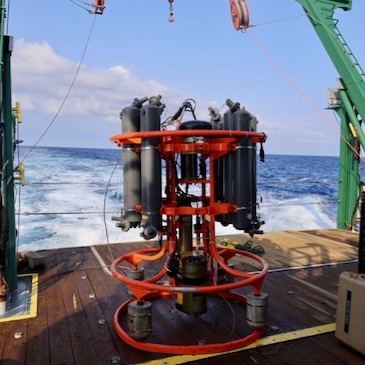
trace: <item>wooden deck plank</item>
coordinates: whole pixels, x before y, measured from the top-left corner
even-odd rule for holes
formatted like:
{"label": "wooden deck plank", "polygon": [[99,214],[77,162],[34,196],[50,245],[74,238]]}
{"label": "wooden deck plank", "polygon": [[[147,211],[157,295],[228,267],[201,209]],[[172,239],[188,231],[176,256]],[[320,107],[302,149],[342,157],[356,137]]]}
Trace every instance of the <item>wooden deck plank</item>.
{"label": "wooden deck plank", "polygon": [[[324,364],[339,365],[344,363],[339,360],[328,351],[327,349],[320,346],[319,345],[328,334],[324,334],[313,337],[313,339],[305,339],[295,340],[290,343],[294,346],[293,351],[298,357],[298,353],[303,352],[310,355],[314,360],[319,361],[320,364]],[[273,323],[278,327],[278,331],[273,331],[270,327],[265,336],[274,335],[279,332],[285,333],[287,332],[291,332],[293,329],[288,326],[288,322],[284,323],[278,317],[274,317],[276,313],[274,310],[275,313],[270,313],[270,318],[275,318]],[[271,354],[275,352],[285,352],[286,348],[280,343],[267,346],[263,348],[258,349],[254,350],[254,351],[264,355],[269,359],[271,359]],[[316,354],[316,356],[312,356],[312,354]],[[290,317],[291,319],[294,317]]]}
{"label": "wooden deck plank", "polygon": [[295,341],[291,342],[286,342],[279,345],[277,349],[265,354],[270,360],[273,364],[297,364],[299,361],[304,364],[311,365],[316,365],[325,364],[320,357],[315,359],[310,356],[310,352],[307,352],[305,348],[295,346]]}
{"label": "wooden deck plank", "polygon": [[[206,340],[215,342],[224,342],[228,340],[229,336],[233,334],[235,339],[248,335],[252,330],[245,324],[246,328],[245,333],[241,333],[240,336],[232,332],[232,323],[231,319],[232,315],[231,311],[223,299],[220,299],[221,303],[218,307],[217,302],[217,298],[208,297],[208,303],[210,309],[207,313],[196,318],[187,315],[176,310],[175,303],[176,299],[161,299],[153,301],[153,322],[158,322],[158,328],[163,328],[163,331],[155,331],[159,342],[166,344],[184,345],[191,344],[195,344],[200,340]],[[106,248],[98,247],[99,250],[105,251],[101,254],[106,260],[108,255]],[[213,341],[212,336],[212,327],[214,327],[215,336]],[[223,307],[224,315],[218,313]],[[194,333],[191,332],[191,328],[194,328]],[[149,342],[155,342],[149,338]],[[126,252],[119,252],[120,255]]]}
{"label": "wooden deck plank", "polygon": [[68,363],[72,363],[74,360],[72,351],[70,351],[71,347],[71,343],[69,333],[66,310],[64,305],[62,293],[59,286],[60,281],[63,276],[59,277],[58,273],[62,271],[65,264],[64,260],[58,262],[57,258],[59,257],[60,251],[52,257],[55,261],[54,267],[50,268],[50,279],[45,288],[47,307],[47,315],[49,339],[49,343],[50,363],[55,365]]}
{"label": "wooden deck plank", "polygon": [[332,241],[344,243],[353,246],[358,247],[359,239],[359,233],[357,232],[352,232],[343,230],[333,229],[318,229],[316,230],[307,230],[301,231],[301,232],[319,237],[323,237],[328,239]]}
{"label": "wooden deck plank", "polygon": [[322,348],[336,358],[337,361],[341,364],[351,365],[354,364],[365,365],[365,356],[347,346],[336,339],[333,333],[331,333],[326,335],[320,336],[317,340],[316,336],[307,340],[313,342],[315,346]]}
{"label": "wooden deck plank", "polygon": [[[295,293],[292,294],[293,300],[298,302],[296,305],[297,308],[299,303],[299,307],[305,306],[307,312],[312,312],[312,316],[317,316],[317,320],[323,322],[325,317],[325,321],[329,323],[334,321],[335,303],[333,302],[324,302],[319,294],[315,291],[310,295],[300,296],[296,296]],[[316,268],[313,277],[317,278],[327,270],[322,268]],[[330,261],[334,261],[338,259],[338,255],[328,255],[324,257]],[[326,240],[320,239],[321,243],[318,247],[319,252],[323,253],[323,249],[319,246],[327,244]],[[300,287],[300,283],[292,283],[291,287],[295,289]],[[332,288],[331,287],[332,292],[337,292],[337,288],[334,284]],[[339,247],[346,252],[347,248],[346,246]],[[296,318],[298,314],[294,313],[292,318]],[[350,247],[350,251],[352,254],[357,251],[354,251]],[[334,282],[338,282],[338,275],[337,277]],[[313,325],[317,324],[319,322],[313,322]],[[287,262],[282,263],[286,266]],[[303,239],[302,235],[298,236]],[[300,325],[303,326],[305,321]],[[138,249],[138,247],[134,247],[134,249]],[[353,259],[353,255],[349,258]],[[304,262],[304,264],[308,264],[308,262]],[[293,302],[289,305],[293,306]],[[321,260],[317,262],[322,263]],[[327,310],[329,306],[330,311]],[[304,254],[301,251],[300,254]],[[296,247],[294,248],[298,251]],[[304,272],[306,270],[301,270]],[[306,292],[308,291],[306,288]],[[287,316],[287,312],[285,315]],[[277,281],[281,282],[280,280]]]}
{"label": "wooden deck plank", "polygon": [[[96,352],[92,342],[92,337],[88,325],[87,319],[82,306],[76,283],[86,274],[82,271],[72,271],[74,272],[65,273],[60,281],[60,286],[67,315],[67,319],[69,330],[69,334],[72,347],[72,351],[75,364],[80,364],[84,363],[90,365],[98,364]],[[69,257],[64,255],[63,259],[68,261]],[[63,254],[66,251],[62,251]]]}
{"label": "wooden deck plank", "polygon": [[[116,356],[121,356],[120,352],[113,339],[113,336],[108,326],[103,324],[99,324],[99,321],[106,319],[100,303],[104,299],[100,297],[95,293],[94,288],[90,280],[82,280],[79,272],[79,279],[74,277],[75,282],[79,295],[80,301],[84,311],[92,338],[92,342],[96,353],[99,364],[107,363],[111,362],[111,359]],[[90,249],[88,249],[83,264],[84,269],[90,266],[89,262],[91,254]]]}
{"label": "wooden deck plank", "polygon": [[118,280],[102,271],[93,269],[98,265],[98,263],[94,255],[93,256],[90,251],[87,262],[84,266],[87,271],[87,274],[90,280],[91,285],[98,299],[106,321],[106,325],[109,329],[115,343],[120,352],[114,356],[120,356],[123,360],[125,364],[129,364],[137,362],[147,361],[151,359],[151,355],[142,351],[130,351],[131,347],[123,342],[116,333],[114,329],[114,314],[118,307],[124,302],[130,299],[125,286],[118,281]]}
{"label": "wooden deck plank", "polygon": [[314,290],[311,290],[307,287],[304,288],[300,283],[288,276],[286,272],[282,273],[272,273],[268,275],[265,281],[265,286],[264,291],[268,292],[269,298],[276,298],[271,300],[270,301],[270,307],[277,308],[278,312],[285,311],[283,315],[292,316],[291,323],[295,323],[292,321],[301,321],[303,328],[334,322],[335,307],[332,299],[327,297],[325,302]]}
{"label": "wooden deck plank", "polygon": [[[39,364],[49,364],[50,362],[48,328],[48,313],[46,295],[43,284],[39,283],[38,292],[38,296],[37,317],[28,322],[28,331],[27,335],[28,337],[26,355],[26,365]],[[47,279],[51,273],[47,270],[43,270],[42,275],[43,279]]]}
{"label": "wooden deck plank", "polygon": [[252,351],[248,351],[243,361],[241,353],[235,353],[227,355],[223,355],[209,358],[209,359],[190,362],[188,364],[199,365],[220,365],[225,364],[229,365],[234,364],[239,365],[243,364],[252,365],[270,365],[274,364],[263,355],[257,352]]}
{"label": "wooden deck plank", "polygon": [[7,332],[8,322],[5,322],[0,325],[1,332],[0,339],[0,359],[3,359],[5,355],[4,356],[5,346],[5,342],[6,338],[5,333]]}
{"label": "wooden deck plank", "polygon": [[[41,364],[110,364],[113,356],[121,356],[121,364],[129,365],[160,359],[161,365],[168,355],[137,350],[124,343],[114,331],[113,316],[118,306],[129,298],[125,285],[104,272],[89,247],[54,250],[48,258],[45,269],[37,269],[40,275],[38,316],[36,318],[3,323],[0,327],[0,364],[36,365]],[[356,256],[356,235],[334,230],[323,231],[281,232],[260,236],[253,244],[263,246],[266,251],[264,258],[271,262],[271,268],[286,270],[269,272],[265,280],[263,291],[269,294],[269,327],[264,337],[333,322],[335,318],[338,278],[342,271],[357,271],[357,263],[352,263],[291,270],[286,269],[298,265],[333,262],[350,259]],[[245,335],[250,329],[245,322],[245,309],[241,310],[238,303],[227,304],[224,300],[208,298],[208,313],[195,318],[175,310],[175,298],[153,300],[153,325],[155,333],[149,340],[155,343],[186,343],[188,338],[195,343],[199,340],[220,341]],[[338,341],[332,332],[315,336],[225,355],[216,356],[205,360],[198,359],[190,364],[208,365],[218,365],[222,363],[262,365],[277,364],[315,365],[324,363],[334,365],[365,364],[365,357]],[[97,246],[98,252],[107,265],[120,255],[130,251],[150,247],[159,247],[157,241]],[[16,331],[24,332],[20,340],[12,337]],[[146,269],[151,272],[162,264],[158,262]],[[106,319],[106,324],[99,324],[98,319]],[[246,294],[251,288],[245,288],[240,291]],[[88,297],[93,293],[95,298]]]}
{"label": "wooden deck plank", "polygon": [[[258,235],[252,238],[252,247],[261,246],[265,251],[264,257],[269,264],[271,269],[286,267],[294,267],[333,262],[354,260],[358,258],[358,252],[356,247],[342,243],[340,245],[335,241],[320,236],[310,235],[299,231],[276,231],[266,233],[262,236]],[[234,235],[229,237],[233,242],[237,242],[243,244],[247,241],[247,237],[243,235]],[[221,241],[223,237],[218,237],[217,242]]]}
{"label": "wooden deck plank", "polygon": [[332,265],[327,267],[323,267],[309,268],[305,270],[299,270],[295,271],[295,276],[299,279],[303,280],[308,283],[317,287],[319,291],[323,290],[329,294],[324,296],[329,296],[331,295],[337,297],[339,278],[342,272],[347,271],[353,272],[357,272],[358,264],[357,262],[352,262],[354,263]]}
{"label": "wooden deck plank", "polygon": [[[5,336],[5,347],[3,353],[2,364],[7,365],[18,364],[16,363],[23,364],[25,361],[26,356],[27,338],[27,323],[23,321],[15,321],[8,323],[4,336]],[[13,336],[17,333],[21,334],[21,338],[16,338]]]}

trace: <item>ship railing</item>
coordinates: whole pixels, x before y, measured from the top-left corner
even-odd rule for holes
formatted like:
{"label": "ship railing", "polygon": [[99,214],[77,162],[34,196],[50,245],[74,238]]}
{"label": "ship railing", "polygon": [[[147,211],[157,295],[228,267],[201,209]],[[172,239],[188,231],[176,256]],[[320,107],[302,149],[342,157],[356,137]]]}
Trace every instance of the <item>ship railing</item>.
{"label": "ship railing", "polygon": [[[319,180],[299,179],[293,180],[289,179],[289,180],[257,180],[258,192],[258,196],[260,196],[260,185],[281,184],[291,184],[324,183],[329,184],[338,183],[338,179],[327,179]],[[118,214],[121,212],[113,210],[109,211],[102,210],[100,211],[87,211],[57,212],[18,212],[15,214],[24,216],[59,215],[76,215],[99,214]],[[260,202],[260,208],[294,206],[317,205],[334,205],[338,203],[337,198],[332,200],[323,200],[312,202],[300,202],[296,203],[292,202],[287,202],[279,203],[275,200],[275,204],[271,204],[269,200],[265,202]],[[54,185],[103,185],[107,186],[114,185],[121,185],[121,182],[99,182],[95,181],[83,182],[72,182],[66,181],[62,182],[49,182],[36,181],[32,182],[26,182],[25,186]],[[115,194],[115,198],[122,202],[122,196]]]}

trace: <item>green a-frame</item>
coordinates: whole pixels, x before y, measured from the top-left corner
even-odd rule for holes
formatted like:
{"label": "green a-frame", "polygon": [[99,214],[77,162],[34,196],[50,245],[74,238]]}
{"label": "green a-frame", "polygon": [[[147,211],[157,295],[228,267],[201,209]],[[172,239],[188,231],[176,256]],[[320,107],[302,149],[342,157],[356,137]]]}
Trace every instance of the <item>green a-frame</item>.
{"label": "green a-frame", "polygon": [[351,230],[354,226],[362,183],[360,178],[359,167],[360,160],[359,156],[360,150],[365,148],[365,138],[361,126],[365,116],[365,74],[337,27],[337,20],[333,18],[335,10],[340,8],[346,11],[352,9],[352,0],[295,0],[302,6],[340,76],[338,89],[332,89],[329,107],[335,109],[341,120],[341,130],[338,197],[337,228]]}

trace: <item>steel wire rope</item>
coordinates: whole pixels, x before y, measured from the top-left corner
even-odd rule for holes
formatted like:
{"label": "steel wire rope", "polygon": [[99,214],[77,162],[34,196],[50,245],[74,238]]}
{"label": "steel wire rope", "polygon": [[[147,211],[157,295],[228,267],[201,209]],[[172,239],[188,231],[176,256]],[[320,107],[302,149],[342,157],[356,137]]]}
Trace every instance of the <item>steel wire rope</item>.
{"label": "steel wire rope", "polygon": [[[340,128],[341,126],[341,122],[338,117],[338,115],[333,108],[333,114],[334,118],[339,126]],[[362,168],[360,167],[364,165],[359,164],[359,165],[360,169]],[[362,163],[364,160],[365,159],[361,159]],[[361,171],[360,170],[360,175],[361,175]],[[361,150],[360,153],[362,152]]]}
{"label": "steel wire rope", "polygon": [[[9,177],[4,177],[2,176],[6,165],[10,162],[8,160],[3,164],[2,169],[0,174],[1,176],[1,181],[3,181],[8,180],[5,186],[1,192],[2,195],[4,191],[8,184],[12,181],[11,177],[13,177],[12,175]],[[11,0],[8,0],[7,7],[6,5],[7,11],[6,10],[7,17],[4,19],[8,20],[6,22],[6,29],[5,34],[8,35],[9,29],[10,9]],[[18,247],[19,242],[20,222],[20,218],[18,215],[18,220],[16,232],[16,252]],[[20,195],[20,187],[18,192],[15,188],[17,192],[19,208],[17,209],[20,209],[20,200],[21,202]],[[19,131],[17,127],[17,137],[19,141]],[[18,162],[19,160],[19,156],[20,156],[19,152],[19,148],[18,151]]]}
{"label": "steel wire rope", "polygon": [[[274,184],[299,183],[333,183],[338,182],[338,179],[333,179],[329,180],[325,179],[323,180],[262,180],[258,180],[257,185]],[[108,214],[119,213],[115,211],[108,211],[104,210],[100,212],[99,211],[81,212],[31,212],[17,213],[25,216],[38,215],[72,215],[95,214],[106,213]],[[105,185],[109,186],[115,184],[121,184],[117,182],[114,183],[109,180],[108,182],[84,182],[86,183],[78,182],[40,182],[26,183],[26,185],[60,185],[62,184],[67,185],[71,185],[75,184],[80,185]],[[303,205],[314,204],[323,205],[334,204],[330,201],[328,202],[309,203],[295,204],[296,205]],[[267,205],[259,205],[262,207],[267,207]],[[288,206],[292,205],[294,204],[287,204]],[[286,204],[283,204],[284,207]]]}
{"label": "steel wire rope", "polygon": [[[106,213],[116,213],[114,212],[107,212],[105,208],[106,208],[106,200],[107,196],[108,188],[110,185],[111,180],[117,167],[123,159],[121,157],[115,164],[111,174],[108,182],[107,185],[104,196],[103,211],[103,218],[106,236],[108,250],[112,261],[115,261],[115,259],[110,246],[108,230],[106,222]],[[82,213],[78,212],[75,212],[71,213],[43,213],[45,214],[100,214],[100,212],[84,212]],[[110,275],[112,275],[112,274],[109,269],[110,265],[104,265],[100,264],[100,266],[96,266],[93,268],[101,268]],[[94,252],[94,255],[100,255],[96,252]],[[42,213],[33,213],[36,214],[41,215]],[[95,258],[99,261],[98,257]],[[124,270],[127,267],[123,267]],[[96,250],[94,247],[91,248]],[[100,259],[102,261],[103,261],[101,257]],[[123,271],[121,267],[120,269],[122,271]]]}
{"label": "steel wire rope", "polygon": [[[306,13],[306,14],[295,16],[280,19],[266,22],[257,24],[250,25],[249,27],[253,27],[258,26],[269,24],[276,22],[284,21],[304,16],[308,16],[319,24],[321,24],[331,36],[335,39],[346,54],[353,66],[356,68],[356,66],[343,45],[335,34],[331,32],[331,30],[324,24],[314,17],[309,13]],[[357,154],[360,159],[364,162],[364,160],[354,149],[346,140],[340,133],[340,136],[351,149]],[[364,73],[360,65],[357,63],[359,69],[361,74],[364,75]],[[327,118],[322,115],[321,116],[328,122]],[[337,118],[335,118],[339,125],[340,125]],[[330,122],[330,126],[334,129],[334,127],[333,127]],[[246,33],[246,30],[242,31]],[[356,62],[357,62],[355,58],[354,58]],[[335,131],[338,133],[336,129]],[[260,45],[259,46],[261,49]]]}
{"label": "steel wire rope", "polygon": [[[355,68],[357,68],[356,67],[353,61],[347,52],[347,51],[344,46],[336,36],[336,34],[332,32],[330,28],[329,28],[323,23],[308,12],[307,13],[299,15],[283,18],[278,19],[261,23],[248,25],[248,27],[243,31],[245,32],[247,28],[251,28],[264,25],[271,24],[277,22],[285,21],[302,17],[306,16],[310,18],[319,24],[323,26],[326,30],[335,40],[340,46],[346,54],[346,55],[350,60]],[[358,67],[360,70],[362,75],[364,75],[364,72],[361,67],[357,62]]]}
{"label": "steel wire rope", "polygon": [[[70,0],[72,3],[76,5],[85,10],[91,14],[94,12],[90,10],[83,6],[79,4],[75,1],[74,0]],[[91,7],[95,5],[88,3],[87,3],[79,0],[77,0],[81,3],[85,5]]]}
{"label": "steel wire rope", "polygon": [[[339,181],[338,179],[334,179],[328,180],[329,179],[325,179],[323,180],[282,180],[284,181],[276,180],[257,180],[256,184],[259,185],[263,184],[284,183],[334,183]],[[337,203],[337,200],[330,201],[329,199],[329,201],[325,201],[308,203],[291,203],[276,205],[257,204],[257,209],[259,213],[260,209],[260,208],[264,207],[263,208],[279,206],[286,207],[284,206],[318,205],[329,205]],[[224,130],[223,126],[220,126],[216,123],[214,124],[217,129]],[[222,108],[226,105],[224,104],[223,104]],[[255,166],[254,169],[256,169]],[[286,18],[289,19],[291,18]]]}
{"label": "steel wire rope", "polygon": [[39,143],[46,134],[53,124],[59,115],[68,98],[75,83],[78,75],[81,68],[82,64],[84,58],[89,44],[94,27],[97,15],[98,14],[95,14],[91,28],[85,45],[83,50],[82,55],[77,68],[75,74],[68,90],[60,106],[55,115],[45,130],[34,144],[25,155],[22,160],[21,163],[25,162],[24,161]]}
{"label": "steel wire rope", "polygon": [[[339,34],[342,37],[341,33],[337,34],[336,38],[336,33],[333,31],[318,19],[313,16],[309,13],[309,12],[305,14],[314,21],[321,25],[334,39],[340,46],[348,58],[354,68],[357,69],[360,74],[364,77],[365,75],[364,71],[361,67],[354,55],[352,54],[353,58],[350,57],[350,55],[346,49],[345,46],[346,43],[342,43],[339,38]],[[356,154],[362,162],[365,162],[364,158],[360,156],[361,150],[360,153],[350,146],[350,144],[346,142],[345,138],[344,140],[351,148]],[[341,122],[340,122],[337,117],[338,116],[333,109],[333,113],[335,117],[335,119],[339,126],[341,126]],[[349,49],[351,52],[350,48]]]}
{"label": "steel wire rope", "polygon": [[[109,182],[111,183],[105,182],[32,182],[28,183],[24,184],[29,186],[34,185],[118,185],[121,183],[117,182]],[[329,183],[338,182],[338,179],[327,179],[319,180],[315,179],[317,180],[257,180],[257,184],[281,183]]]}
{"label": "steel wire rope", "polygon": [[339,119],[338,120],[338,115],[333,108],[332,111],[334,118],[336,121],[339,127],[341,127],[341,123]]}
{"label": "steel wire rope", "polygon": [[[85,46],[74,77],[66,94],[58,110],[53,118],[45,130],[41,135],[33,146],[29,150],[20,162],[20,152],[18,147],[18,166],[25,161],[25,160],[42,139],[56,120],[68,98],[75,83],[78,75],[89,44],[94,26],[95,25],[96,15],[95,16]],[[18,195],[18,217],[16,242],[17,251],[19,246],[20,234],[20,226],[21,196],[20,198],[21,193],[21,189],[19,186]],[[6,186],[13,180],[13,176],[10,176],[6,184]],[[20,140],[19,135],[19,125],[17,131],[18,140]],[[9,6],[10,4],[10,0],[9,1]]]}
{"label": "steel wire rope", "polygon": [[[257,177],[257,162],[256,147],[252,150],[254,151],[251,155],[250,161],[253,172],[252,175],[254,181],[251,187],[251,197],[253,192],[252,190],[257,191],[257,185],[258,184]],[[255,216],[251,217],[256,219],[260,220],[260,205],[258,204],[257,193],[256,191],[256,193],[256,201],[251,201],[251,212],[255,212],[256,218]]]}
{"label": "steel wire rope", "polygon": [[117,182],[116,182],[108,184],[108,182],[75,182],[69,181],[71,182],[33,182],[25,183],[25,185],[30,185],[28,186],[35,185],[106,185],[121,184]]}
{"label": "steel wire rope", "polygon": [[247,34],[251,39],[261,50],[268,58],[279,70],[285,77],[297,90],[304,98],[317,112],[327,123],[339,136],[348,146],[354,153],[356,155],[364,162],[365,160],[356,150],[346,139],[333,125],[323,113],[295,82],[274,59],[269,53],[258,41],[247,29],[242,32]]}
{"label": "steel wire rope", "polygon": [[122,161],[122,156],[121,158],[117,160],[114,166],[110,176],[105,190],[103,206],[103,216],[105,232],[108,248],[108,250],[112,260],[115,261],[114,255],[112,254],[110,246],[109,236],[108,229],[106,221],[106,205],[107,195],[111,180],[116,170],[116,169]]}
{"label": "steel wire rope", "polygon": [[285,21],[297,18],[306,16],[306,14],[302,14],[298,15],[292,16],[289,17],[276,19],[271,21],[263,22],[261,23],[248,25],[246,29],[249,28],[265,25],[278,22]]}
{"label": "steel wire rope", "polygon": [[276,203],[272,205],[268,205],[264,204],[260,206],[265,208],[270,207],[282,207],[293,206],[312,205],[325,205],[336,204],[337,202],[337,200],[333,200],[333,201],[320,202],[302,203],[294,203],[278,204]]}
{"label": "steel wire rope", "polygon": [[230,341],[232,337],[234,330],[234,329],[236,325],[236,317],[235,312],[232,306],[229,302],[228,299],[223,296],[222,293],[219,293],[219,296],[225,301],[229,308],[232,314],[232,320],[233,320],[230,333],[228,337],[228,341]]}
{"label": "steel wire rope", "polygon": [[7,22],[6,29],[6,35],[8,35],[9,27],[10,10],[10,8],[11,0],[8,0],[7,10],[6,14],[7,12],[7,20],[6,24]]}
{"label": "steel wire rope", "polygon": [[83,215],[100,214],[109,213],[107,214],[119,213],[115,211],[106,211],[102,210],[104,211],[89,211],[81,212],[83,211],[77,212],[78,211],[72,212],[30,212],[18,213],[18,215],[31,216],[37,216],[46,215],[44,216],[51,215]]}
{"label": "steel wire rope", "polygon": [[[115,213],[116,214],[120,212],[118,211],[109,211],[103,210],[103,211],[75,212],[30,212],[18,213],[16,214],[26,216],[59,215],[79,215],[100,214],[111,214]],[[329,205],[337,203],[337,200],[328,200],[326,201],[317,202],[305,203],[291,203],[270,205],[264,204],[260,204],[260,207],[264,207],[281,206],[290,206],[313,205]],[[192,195],[190,196],[194,196],[196,195]]]}
{"label": "steel wire rope", "polygon": [[[19,215],[18,213],[17,222],[16,243],[16,252],[18,252],[18,250],[20,239],[20,214]],[[20,182],[18,192],[18,212],[20,213],[21,209],[21,188],[22,184]],[[20,166],[20,151],[18,147],[17,152],[18,166]],[[17,134],[18,142],[19,140],[19,128],[16,129]],[[14,186],[15,188],[15,183]]]}
{"label": "steel wire rope", "polygon": [[257,184],[262,184],[281,183],[330,183],[339,182],[339,179],[335,179],[327,180],[329,179],[325,179],[323,180],[260,180],[257,181]]}
{"label": "steel wire rope", "polygon": [[[62,108],[71,90],[81,66],[91,35],[95,22],[95,17],[90,31],[86,46],[85,45],[84,51],[74,78],[72,82],[68,92],[56,115],[53,119],[50,124],[45,131],[41,136],[36,143],[28,152],[21,162],[23,162],[25,159],[36,146],[47,132],[55,120]],[[21,198],[20,200],[21,192],[21,188],[19,185],[18,198],[19,196],[18,202],[19,210],[18,214],[17,235],[17,242],[16,247],[18,251],[20,236],[20,216]],[[93,266],[95,267],[81,268],[69,272],[78,271],[82,271],[92,269],[97,269],[102,266]],[[8,15],[7,19],[9,19],[10,10],[10,6],[11,0],[8,0],[8,9],[7,13]],[[20,166],[20,152],[18,148],[18,161]],[[9,20],[7,23],[6,34],[8,34]],[[17,128],[18,141],[19,139],[19,128]],[[7,160],[2,169],[3,170],[8,162]],[[90,212],[96,214],[100,214],[100,212]],[[3,181],[7,178],[2,178]],[[91,214],[88,212],[84,214]],[[5,184],[8,185],[9,181]],[[113,212],[106,212],[109,213],[115,213]],[[75,213],[68,213],[71,214],[77,214]],[[28,215],[25,212],[24,215]],[[42,214],[47,214],[46,212]],[[60,214],[59,212],[55,214]],[[66,214],[65,212],[61,214]],[[30,185],[31,183],[26,184]]]}
{"label": "steel wire rope", "polygon": [[[9,162],[9,160],[6,160],[3,165],[1,169],[0,176],[1,176],[0,180],[1,182],[9,179],[9,176],[5,176],[4,174],[5,168]],[[6,187],[7,187],[8,181],[7,184],[2,188],[1,193],[2,194],[3,194]],[[11,174],[10,176],[12,176]]]}
{"label": "steel wire rope", "polygon": [[[334,179],[328,180],[329,179],[326,179],[322,180],[281,180],[283,181],[277,180],[257,180],[257,185],[265,184],[282,183],[334,183],[339,181],[338,179]],[[318,205],[329,205],[337,203],[337,200],[330,200],[326,201],[307,203],[294,203],[280,204],[279,206],[286,207],[284,206]],[[257,205],[258,212],[262,206],[264,208],[278,206],[276,205],[257,204]],[[224,130],[224,126],[220,126],[216,123],[214,123],[215,128],[219,129],[220,130]],[[281,20],[285,20],[295,18],[297,17],[292,17],[290,18],[281,19]],[[221,108],[225,108],[226,104],[223,104]],[[303,16],[305,15],[300,15]],[[263,23],[266,24],[268,23]]]}

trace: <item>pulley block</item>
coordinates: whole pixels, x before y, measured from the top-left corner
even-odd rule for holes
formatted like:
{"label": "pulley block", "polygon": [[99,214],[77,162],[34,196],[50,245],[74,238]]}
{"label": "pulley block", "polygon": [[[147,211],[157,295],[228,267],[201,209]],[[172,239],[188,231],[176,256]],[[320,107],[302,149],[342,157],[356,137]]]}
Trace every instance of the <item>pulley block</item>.
{"label": "pulley block", "polygon": [[230,0],[230,5],[232,22],[235,29],[235,30],[246,29],[249,25],[249,11],[247,3],[245,0]]}

